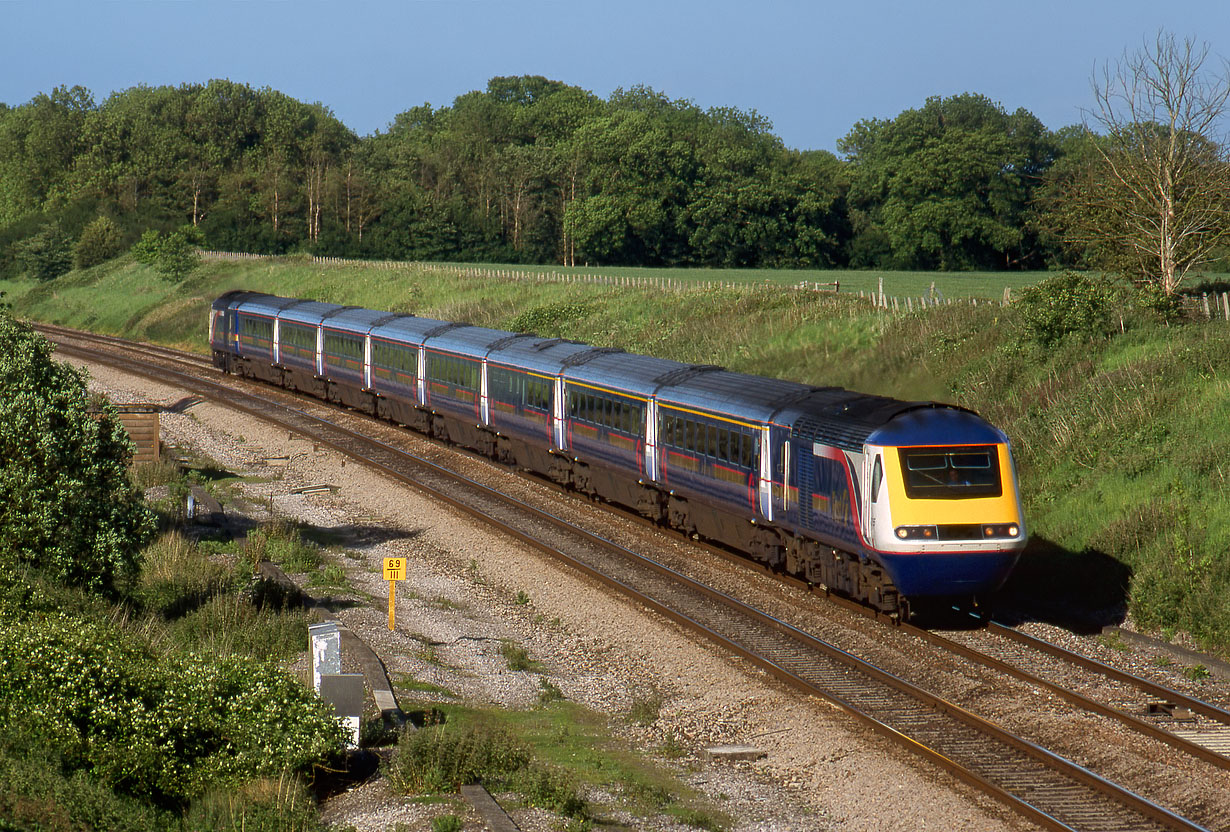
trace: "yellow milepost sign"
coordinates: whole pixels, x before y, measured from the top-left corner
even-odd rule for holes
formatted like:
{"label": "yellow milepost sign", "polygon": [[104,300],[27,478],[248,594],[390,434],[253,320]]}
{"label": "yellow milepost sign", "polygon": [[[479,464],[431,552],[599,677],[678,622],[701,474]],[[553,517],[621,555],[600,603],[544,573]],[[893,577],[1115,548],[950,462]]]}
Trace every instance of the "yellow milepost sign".
{"label": "yellow milepost sign", "polygon": [[405,558],[387,557],[383,559],[383,578],[389,582],[389,595],[388,628],[393,631],[395,625],[394,615],[395,601],[395,589],[396,581],[406,579],[406,562]]}

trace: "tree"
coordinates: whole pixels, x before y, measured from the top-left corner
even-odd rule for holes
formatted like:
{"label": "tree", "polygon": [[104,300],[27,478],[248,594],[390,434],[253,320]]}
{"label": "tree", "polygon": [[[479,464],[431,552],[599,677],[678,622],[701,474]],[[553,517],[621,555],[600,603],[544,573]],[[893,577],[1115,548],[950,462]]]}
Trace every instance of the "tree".
{"label": "tree", "polygon": [[71,270],[73,266],[73,241],[54,221],[39,232],[17,244],[15,254],[17,261],[32,278],[39,281],[51,280]]}
{"label": "tree", "polygon": [[[1230,94],[1230,68],[1223,66],[1218,73],[1208,69],[1209,47],[1159,31],[1155,41],[1105,67],[1094,83],[1096,109],[1090,116],[1105,132],[1089,142],[1089,161],[1061,187],[1052,217],[1068,242],[1086,245],[1099,265],[1156,285],[1168,296],[1174,293],[1191,269],[1214,258],[1216,250],[1230,241],[1230,161],[1225,144],[1213,137],[1227,111]],[[1085,131],[1094,134],[1086,120]]]}
{"label": "tree", "polygon": [[75,268],[84,269],[102,263],[115,257],[122,252],[122,232],[118,225],[108,215],[101,215],[84,228],[81,235],[73,249],[73,263]]}
{"label": "tree", "polygon": [[200,257],[197,251],[198,233],[192,226],[185,226],[164,236],[154,229],[147,230],[131,249],[137,261],[153,268],[169,280],[178,281],[187,276],[200,263]]}
{"label": "tree", "polygon": [[1053,157],[1053,144],[1047,131],[1038,119],[1022,108],[1011,114],[984,96],[968,93],[948,98],[930,97],[921,109],[905,111],[892,120],[860,121],[838,145],[849,161],[851,222],[858,237],[852,242],[852,265],[904,268],[973,269],[1037,266],[1039,258],[1036,242],[1023,221],[1035,187]]}
{"label": "tree", "polygon": [[0,407],[0,568],[14,570],[27,566],[38,566],[54,579],[96,590],[107,590],[136,570],[139,551],[154,530],[153,518],[127,477],[127,465],[132,453],[132,445],[109,404],[97,414],[89,412],[84,373],[51,358],[52,345],[6,313],[0,312]]}

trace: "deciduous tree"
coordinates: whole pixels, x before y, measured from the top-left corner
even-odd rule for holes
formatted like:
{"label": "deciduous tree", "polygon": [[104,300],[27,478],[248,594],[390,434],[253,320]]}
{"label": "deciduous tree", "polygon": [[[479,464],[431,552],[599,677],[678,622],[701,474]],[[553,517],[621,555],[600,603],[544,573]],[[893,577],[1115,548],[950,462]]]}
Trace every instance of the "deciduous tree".
{"label": "deciduous tree", "polygon": [[1094,80],[1095,107],[1086,122],[1086,131],[1103,130],[1089,142],[1089,162],[1062,183],[1053,218],[1069,242],[1086,246],[1099,264],[1146,282],[1156,282],[1165,294],[1173,294],[1191,270],[1208,260],[1230,240],[1230,156],[1220,136],[1230,94],[1230,67],[1210,67],[1209,46],[1160,31],[1153,42],[1109,65]]}

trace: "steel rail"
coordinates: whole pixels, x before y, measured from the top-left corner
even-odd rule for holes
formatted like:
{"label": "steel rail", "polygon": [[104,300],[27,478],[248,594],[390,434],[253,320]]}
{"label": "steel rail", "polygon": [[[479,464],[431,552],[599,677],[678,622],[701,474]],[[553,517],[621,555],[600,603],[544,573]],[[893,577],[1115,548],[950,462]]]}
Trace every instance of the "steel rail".
{"label": "steel rail", "polygon": [[[306,419],[344,436],[318,436],[326,445],[424,490],[520,539],[552,554],[742,656],[795,687],[826,698],[847,713],[932,761],[1051,829],[1151,829],[1200,830],[1197,825],[1025,740],[805,633],[605,539],[579,529],[554,516],[380,442],[355,435],[334,424],[281,404],[274,404],[211,382],[164,369],[159,371],[118,358],[65,346],[65,351],[165,383],[174,383],[299,432],[310,432]],[[657,590],[669,596],[686,587],[698,597],[720,602],[722,610],[737,610],[741,620],[736,630],[755,624],[755,632],[742,638],[718,631],[731,623],[700,620],[709,603],[699,605],[701,616],[687,613],[571,555],[559,547],[432,487],[396,467],[407,462],[451,479],[451,490],[461,484],[553,524],[566,526],[569,534],[636,561],[667,577],[670,584]],[[881,692],[862,693],[868,701],[885,698],[884,690],[909,696],[914,704],[891,703],[885,712],[898,718],[898,726],[854,704],[840,693],[843,683],[848,689],[852,670],[881,688]],[[846,680],[819,684],[798,669],[799,662],[815,664],[819,655],[838,665]],[[770,630],[788,638],[790,643],[773,658],[758,644]],[[936,724],[921,725],[918,706],[950,721],[929,739],[919,738],[937,731]],[[393,465],[354,448],[359,441],[380,453],[397,455]],[[971,747],[982,752],[981,773],[970,766]],[[1020,760],[1028,758],[1045,767],[1033,772],[1023,771]],[[1010,750],[1006,765],[1002,749],[986,749],[988,738]],[[971,737],[959,736],[954,724],[972,729]],[[285,415],[280,419],[267,412],[271,404]],[[794,655],[801,645],[808,650],[805,659]],[[1062,783],[1042,782],[1057,776]],[[166,372],[180,378],[169,381]],[[1017,792],[1030,793],[1028,801]]]}

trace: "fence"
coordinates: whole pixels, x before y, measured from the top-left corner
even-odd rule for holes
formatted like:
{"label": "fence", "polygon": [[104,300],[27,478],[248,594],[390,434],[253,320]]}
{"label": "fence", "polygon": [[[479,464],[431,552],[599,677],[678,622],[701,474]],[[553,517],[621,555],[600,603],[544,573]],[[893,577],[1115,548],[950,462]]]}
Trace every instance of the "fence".
{"label": "fence", "polygon": [[[578,273],[549,270],[530,270],[457,265],[412,261],[378,261],[312,256],[309,261],[314,265],[333,267],[361,267],[388,270],[419,271],[477,280],[498,280],[543,283],[583,284],[599,287],[650,289],[660,291],[684,292],[719,289],[736,291],[768,288],[834,294],[840,293],[840,281],[826,282],[805,281],[788,285],[767,281],[723,281]],[[925,295],[900,297],[885,295],[883,278],[880,278],[878,291],[858,290],[858,298],[892,314],[906,314],[937,306],[959,304],[974,306],[991,305],[1008,306],[1012,301],[1012,289],[1006,286],[1000,299],[968,297],[948,298],[932,283]],[[1189,316],[1230,320],[1230,293],[1224,292],[1185,297],[1184,310]],[[276,255],[250,254],[234,252],[201,251],[201,257],[210,260],[286,260]],[[855,293],[847,291],[851,298]]]}

